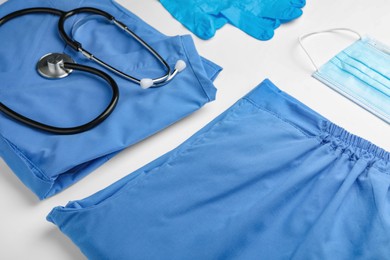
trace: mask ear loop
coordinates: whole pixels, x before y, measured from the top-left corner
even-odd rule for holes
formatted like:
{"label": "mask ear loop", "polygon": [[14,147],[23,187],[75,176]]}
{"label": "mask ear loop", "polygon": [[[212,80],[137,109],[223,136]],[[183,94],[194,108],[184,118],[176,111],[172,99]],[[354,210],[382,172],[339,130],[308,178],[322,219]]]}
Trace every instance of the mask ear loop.
{"label": "mask ear loop", "polygon": [[303,35],[298,38],[299,44],[309,59],[312,65],[314,66],[316,72],[317,71],[319,70],[319,67],[318,67],[310,54],[303,44],[303,40],[314,35],[331,32],[340,31],[347,31],[352,33],[358,36],[358,40],[360,40],[362,37],[359,33],[351,29],[347,28],[332,28],[334,29],[329,29],[325,30],[317,31]]}

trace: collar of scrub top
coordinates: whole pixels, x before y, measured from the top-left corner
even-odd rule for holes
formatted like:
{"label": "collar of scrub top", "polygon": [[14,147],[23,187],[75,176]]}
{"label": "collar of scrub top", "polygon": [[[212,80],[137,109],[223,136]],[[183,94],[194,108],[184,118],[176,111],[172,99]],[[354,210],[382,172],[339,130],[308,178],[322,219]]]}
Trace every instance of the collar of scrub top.
{"label": "collar of scrub top", "polygon": [[[139,85],[144,89],[152,87],[160,87],[172,80],[178,73],[185,69],[186,64],[183,60],[178,60],[173,71],[171,69],[167,63],[156,51],[125,25],[106,12],[95,8],[87,7],[80,8],[65,12],[57,9],[41,7],[42,8],[29,8],[16,11],[0,18],[0,27],[9,21],[18,17],[29,14],[44,13],[60,16],[58,27],[61,36],[65,42],[75,50],[80,52],[86,57],[96,62],[102,66],[131,81]],[[155,79],[146,78],[142,79],[138,79],[127,74],[115,68],[96,57],[82,47],[82,44],[70,38],[65,32],[64,25],[68,18],[79,13],[91,13],[103,17],[125,31],[150,52],[166,69],[166,75]],[[107,73],[91,67],[77,64],[67,55],[62,53],[50,53],[43,56],[37,63],[37,70],[41,76],[48,78],[62,78],[67,76],[74,70],[78,70],[96,75],[104,79],[111,86],[112,92],[112,97],[110,102],[104,111],[100,113],[97,117],[89,122],[79,126],[69,127],[58,127],[45,124],[32,119],[18,113],[4,104],[0,102],[0,111],[15,120],[36,129],[56,134],[77,134],[91,129],[103,122],[114,110],[119,99],[119,90],[117,84]]]}

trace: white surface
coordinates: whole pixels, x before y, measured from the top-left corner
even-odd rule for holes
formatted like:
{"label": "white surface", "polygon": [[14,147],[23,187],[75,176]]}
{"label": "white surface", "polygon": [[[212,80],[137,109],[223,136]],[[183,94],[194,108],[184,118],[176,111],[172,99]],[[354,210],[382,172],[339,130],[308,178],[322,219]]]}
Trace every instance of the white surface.
{"label": "white surface", "polygon": [[[390,0],[308,0],[303,16],[297,20],[278,29],[274,38],[267,42],[261,42],[250,37],[233,27],[227,26],[217,32],[216,38],[208,41],[195,40],[199,53],[222,66],[224,70],[215,82],[218,89],[217,101],[207,105],[199,111],[147,140],[124,151],[84,179],[56,196],[41,202],[20,182],[1,159],[0,164],[0,259],[34,259],[45,260],[86,259],[79,250],[56,227],[45,220],[46,215],[55,206],[66,204],[70,200],[81,199],[105,187],[168,151],[174,148],[252,89],[266,77],[270,78],[277,86],[332,121],[352,132],[369,140],[385,149],[390,151],[390,126],[311,77],[312,67],[297,44],[297,37],[302,34],[322,29],[337,27],[350,27],[363,34],[369,34],[384,43],[390,44]],[[170,16],[156,0],[117,0],[124,6],[167,35],[188,34],[189,32]],[[328,34],[307,40],[307,47],[313,54],[316,61],[321,64],[352,42],[354,37],[335,34]]]}

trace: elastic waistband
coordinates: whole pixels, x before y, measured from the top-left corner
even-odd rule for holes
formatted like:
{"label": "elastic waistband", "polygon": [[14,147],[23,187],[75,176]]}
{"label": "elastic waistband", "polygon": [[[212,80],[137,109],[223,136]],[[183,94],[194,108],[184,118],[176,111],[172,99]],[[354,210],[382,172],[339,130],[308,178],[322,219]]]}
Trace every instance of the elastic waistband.
{"label": "elastic waistband", "polygon": [[362,151],[368,156],[370,155],[383,160],[390,163],[390,153],[385,150],[366,140],[360,137],[350,133],[344,129],[328,121],[324,121],[322,129],[323,131],[323,139],[330,138],[326,134],[340,141],[345,145],[354,147]]}
{"label": "elastic waistband", "polygon": [[356,152],[358,149],[360,155],[370,158],[374,157],[382,160],[386,162],[390,171],[390,153],[383,149],[362,138],[352,134],[328,120],[305,105],[276,87],[270,80],[266,79],[257,87],[244,98],[264,110],[274,114],[283,120],[296,127],[309,136],[317,136],[325,141],[331,142],[340,147],[348,147],[354,149]]}

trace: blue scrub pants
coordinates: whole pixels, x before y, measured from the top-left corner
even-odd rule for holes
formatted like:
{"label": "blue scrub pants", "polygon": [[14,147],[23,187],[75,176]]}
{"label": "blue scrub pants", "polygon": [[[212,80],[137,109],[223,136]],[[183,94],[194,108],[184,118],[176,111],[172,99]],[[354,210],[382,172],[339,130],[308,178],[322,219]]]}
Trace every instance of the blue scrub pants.
{"label": "blue scrub pants", "polygon": [[81,250],[89,259],[306,259],[389,259],[390,252],[390,154],[377,146],[338,127],[290,96],[276,88],[268,79],[177,148],[107,188],[86,199],[70,202],[66,207],[56,207],[47,218],[59,227]]}

